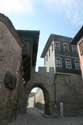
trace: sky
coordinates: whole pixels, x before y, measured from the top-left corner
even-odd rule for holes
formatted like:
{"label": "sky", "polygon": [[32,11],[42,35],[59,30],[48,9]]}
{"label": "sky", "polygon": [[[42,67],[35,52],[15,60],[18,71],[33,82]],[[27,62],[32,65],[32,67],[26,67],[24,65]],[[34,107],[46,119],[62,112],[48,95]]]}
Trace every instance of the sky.
{"label": "sky", "polygon": [[39,66],[43,66],[43,59],[40,58],[41,54],[43,50],[47,40],[50,34],[55,34],[67,36],[72,37],[76,36],[75,35],[79,30],[83,24],[83,0],[0,0],[0,12],[4,14],[9,17],[13,24],[16,29],[31,30],[39,30],[40,32],[39,44],[38,51],[37,63],[37,67]]}

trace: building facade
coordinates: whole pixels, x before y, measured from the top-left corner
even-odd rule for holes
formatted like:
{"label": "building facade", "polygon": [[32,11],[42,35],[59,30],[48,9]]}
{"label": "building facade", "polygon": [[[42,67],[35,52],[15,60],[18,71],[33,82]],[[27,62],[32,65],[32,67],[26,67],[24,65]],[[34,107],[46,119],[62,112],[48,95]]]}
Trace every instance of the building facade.
{"label": "building facade", "polygon": [[72,39],[73,38],[63,37],[65,36],[54,35],[50,35],[49,39],[48,40],[46,45],[42,54],[42,56],[44,59],[44,65],[47,69],[48,73],[51,66],[52,68],[53,66],[55,73],[74,73],[79,74],[80,72],[80,68],[78,55],[76,46],[75,45],[71,45],[70,43]]}
{"label": "building facade", "polygon": [[82,81],[80,73],[80,67],[78,55],[76,45],[71,45],[72,38],[67,37],[53,34],[48,38],[48,40],[42,53],[41,57],[44,58],[44,66],[46,67],[47,71],[48,72],[52,72],[54,69],[55,79],[54,84],[55,102],[55,106],[58,114],[59,113],[60,114],[60,105],[62,102],[63,106],[63,109],[64,115],[78,115],[80,111],[81,113],[83,110],[83,106],[82,108],[83,100],[82,102],[83,94],[82,95],[83,88]]}
{"label": "building facade", "polygon": [[77,45],[77,48],[80,62],[80,65],[82,77],[83,80],[83,25],[81,28],[75,36],[72,41],[72,45]]}

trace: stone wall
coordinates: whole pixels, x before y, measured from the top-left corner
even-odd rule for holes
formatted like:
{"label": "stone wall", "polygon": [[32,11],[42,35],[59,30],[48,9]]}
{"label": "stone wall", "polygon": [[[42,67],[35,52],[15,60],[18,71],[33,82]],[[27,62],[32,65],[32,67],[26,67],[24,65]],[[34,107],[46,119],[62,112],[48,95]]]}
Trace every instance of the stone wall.
{"label": "stone wall", "polygon": [[23,96],[23,99],[22,97],[20,101],[21,101],[20,105],[21,103],[20,108],[21,108],[20,110],[21,112],[25,112],[26,111],[27,103],[28,98],[31,91],[34,87],[38,87],[42,89],[44,95],[45,105],[45,113],[49,115],[53,114],[54,110],[54,101],[55,103],[54,99],[55,101],[54,96],[54,74],[52,70],[50,71],[52,72],[46,72],[46,68],[44,67],[40,67],[38,72],[35,72],[33,69],[33,72],[32,72],[30,81],[28,81],[26,87],[25,85],[25,89],[24,93],[25,92]]}
{"label": "stone wall", "polygon": [[[10,116],[12,117],[13,113],[15,113],[14,111],[16,107],[17,95],[17,91],[19,84],[20,77],[20,73],[21,57],[21,48],[14,37],[13,36],[9,30],[4,23],[0,22],[0,120],[5,119],[11,119]],[[13,87],[12,90],[8,89],[6,85],[8,85],[7,83],[5,86],[4,82],[5,76],[7,73],[8,71],[11,76],[11,79],[6,79],[6,82],[9,82],[10,80],[10,84],[13,83],[13,85],[15,80],[16,82],[16,86],[14,90],[13,91]]]}
{"label": "stone wall", "polygon": [[55,96],[56,100],[56,104],[58,113],[60,113],[60,102],[63,102],[63,105],[64,115],[76,115],[83,114],[83,87],[82,80],[80,75],[70,74],[57,74],[55,77],[55,82],[56,98]]}

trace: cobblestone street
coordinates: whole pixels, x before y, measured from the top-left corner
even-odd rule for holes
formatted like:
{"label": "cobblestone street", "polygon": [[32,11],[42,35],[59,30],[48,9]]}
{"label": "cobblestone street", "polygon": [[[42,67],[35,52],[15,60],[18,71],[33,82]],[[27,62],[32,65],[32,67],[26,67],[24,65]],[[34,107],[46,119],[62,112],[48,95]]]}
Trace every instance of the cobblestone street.
{"label": "cobblestone street", "polygon": [[35,109],[34,110],[30,109],[29,109],[26,115],[22,115],[18,116],[17,120],[14,122],[8,125],[83,125],[83,117],[67,117],[63,118],[57,117],[59,118],[53,118],[47,117],[45,118],[40,112]]}

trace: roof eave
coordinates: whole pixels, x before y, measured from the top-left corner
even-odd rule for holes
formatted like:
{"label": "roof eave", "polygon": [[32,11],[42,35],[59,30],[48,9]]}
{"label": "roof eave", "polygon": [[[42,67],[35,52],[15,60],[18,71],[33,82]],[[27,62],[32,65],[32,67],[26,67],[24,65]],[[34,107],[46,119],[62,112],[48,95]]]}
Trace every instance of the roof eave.
{"label": "roof eave", "polygon": [[57,40],[58,36],[61,40],[61,38],[68,39],[69,39],[71,42],[72,38],[60,35],[52,34],[51,34],[48,39],[46,44],[41,55],[41,58],[44,58],[48,48],[50,44],[50,41],[56,38]]}
{"label": "roof eave", "polygon": [[38,49],[39,39],[40,31],[38,30],[17,30],[17,34],[18,33],[20,32],[21,34],[19,35],[25,34],[28,38],[28,36],[33,38],[33,52],[32,57],[33,55],[32,60],[32,65],[35,66],[36,66],[37,55]]}
{"label": "roof eave", "polygon": [[50,44],[50,42],[53,38],[53,34],[51,34],[48,39],[43,50],[42,55],[41,53],[41,58],[44,58],[46,52]]}
{"label": "roof eave", "polygon": [[83,25],[81,28],[77,33],[71,42],[71,44],[76,45],[79,40],[81,39],[82,36],[83,38]]}

